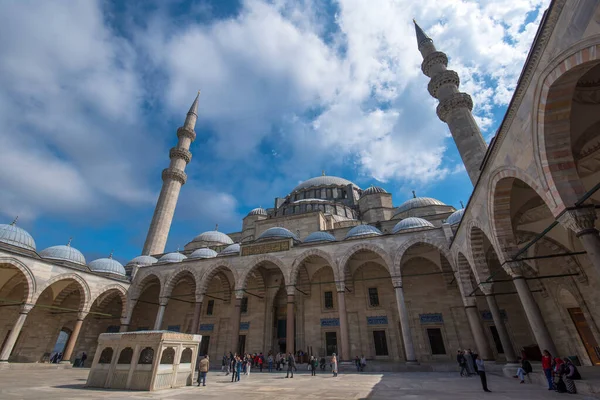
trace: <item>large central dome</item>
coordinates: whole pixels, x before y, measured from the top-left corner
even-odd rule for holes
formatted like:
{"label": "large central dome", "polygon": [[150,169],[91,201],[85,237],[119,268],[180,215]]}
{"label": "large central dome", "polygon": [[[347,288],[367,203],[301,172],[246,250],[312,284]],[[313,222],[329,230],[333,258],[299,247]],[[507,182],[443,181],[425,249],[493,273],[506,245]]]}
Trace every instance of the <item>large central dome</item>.
{"label": "large central dome", "polygon": [[321,186],[343,186],[352,185],[359,190],[361,188],[349,180],[343,178],[332,176],[318,176],[313,178],[312,178],[305,181],[296,186],[292,191],[292,193],[298,191],[312,187]]}

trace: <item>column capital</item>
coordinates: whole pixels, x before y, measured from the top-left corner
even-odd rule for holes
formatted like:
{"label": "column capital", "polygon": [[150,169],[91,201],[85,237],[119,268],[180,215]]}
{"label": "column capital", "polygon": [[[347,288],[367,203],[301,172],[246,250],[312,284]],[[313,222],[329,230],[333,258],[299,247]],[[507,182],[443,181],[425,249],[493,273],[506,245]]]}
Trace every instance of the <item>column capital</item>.
{"label": "column capital", "polygon": [[448,59],[446,54],[442,52],[436,51],[425,56],[421,66],[422,71],[426,76],[431,77],[430,71],[433,66],[441,64],[447,67],[448,63]]}
{"label": "column capital", "polygon": [[121,326],[129,326],[130,322],[130,318],[123,316],[120,318],[120,322]]}
{"label": "column capital", "polygon": [[451,70],[447,70],[433,76],[430,81],[428,85],[428,90],[431,96],[438,99],[438,92],[440,88],[446,85],[450,85],[458,87],[460,83],[460,79],[458,75],[455,71]]}
{"label": "column capital", "polygon": [[79,321],[83,321],[86,317],[88,314],[88,312],[86,311],[79,311],[77,315],[77,320]]}
{"label": "column capital", "polygon": [[471,296],[472,297],[463,297],[463,303],[465,308],[473,307],[476,306],[476,298]]}
{"label": "column capital", "polygon": [[166,307],[169,301],[169,298],[167,297],[160,297],[159,300],[159,305],[163,307]]}
{"label": "column capital", "polygon": [[244,297],[245,291],[242,289],[236,289],[234,292],[235,298],[240,300]]}
{"label": "column capital", "polygon": [[466,93],[459,92],[461,93],[455,93],[448,97],[440,101],[436,109],[436,112],[440,120],[444,122],[447,122],[448,117],[453,110],[460,108],[467,108],[470,112],[473,108],[473,102],[471,96]]}
{"label": "column capital", "polygon": [[196,303],[202,303],[204,300],[204,293],[196,293],[195,295],[195,299]]}
{"label": "column capital", "polygon": [[393,277],[392,279],[392,283],[394,288],[402,288],[403,286],[402,278],[400,277]]}
{"label": "column capital", "polygon": [[336,282],[336,289],[338,293],[344,293],[346,287],[345,282]]}
{"label": "column capital", "polygon": [[295,296],[296,289],[295,285],[289,285],[287,286],[286,287],[286,294],[289,296]]}
{"label": "column capital", "polygon": [[492,285],[493,287],[493,283],[487,282],[480,282],[479,285],[480,288],[483,293],[487,296],[493,295],[492,294],[493,290]]}
{"label": "column capital", "polygon": [[595,222],[597,218],[596,210],[594,205],[593,205],[571,210],[566,210],[558,219],[559,223],[565,227],[573,231],[577,237],[591,233],[596,233]]}
{"label": "column capital", "polygon": [[507,261],[504,265],[503,267],[505,271],[509,274],[511,278],[516,279],[514,278],[519,278],[523,276],[523,261]]}
{"label": "column capital", "polygon": [[34,304],[30,304],[26,303],[21,305],[19,313],[22,314],[27,314],[34,308]]}

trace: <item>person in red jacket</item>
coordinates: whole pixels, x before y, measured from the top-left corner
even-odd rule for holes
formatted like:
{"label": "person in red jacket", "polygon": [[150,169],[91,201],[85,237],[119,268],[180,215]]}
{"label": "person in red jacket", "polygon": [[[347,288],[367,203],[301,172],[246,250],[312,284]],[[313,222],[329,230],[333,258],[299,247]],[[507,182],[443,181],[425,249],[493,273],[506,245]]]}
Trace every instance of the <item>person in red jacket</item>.
{"label": "person in red jacket", "polygon": [[542,368],[546,377],[548,384],[548,390],[553,390],[552,364],[552,356],[548,350],[544,350],[543,352],[542,361]]}

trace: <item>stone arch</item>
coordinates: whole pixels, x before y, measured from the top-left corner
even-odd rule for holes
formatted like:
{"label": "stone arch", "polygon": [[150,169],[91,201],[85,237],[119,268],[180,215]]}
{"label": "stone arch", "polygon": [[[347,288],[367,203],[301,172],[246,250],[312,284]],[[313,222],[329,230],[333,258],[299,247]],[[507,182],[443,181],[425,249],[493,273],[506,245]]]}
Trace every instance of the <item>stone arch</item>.
{"label": "stone arch", "polygon": [[486,261],[486,255],[484,249],[484,245],[486,237],[491,246],[495,250],[493,242],[481,227],[481,224],[475,220],[470,220],[467,226],[467,251],[471,256],[473,272],[478,282],[485,280],[490,276],[490,271]]}
{"label": "stone arch", "polygon": [[53,284],[59,281],[66,280],[72,280],[79,286],[80,292],[80,311],[88,312],[91,305],[90,300],[91,296],[90,293],[90,289],[86,281],[77,274],[73,273],[68,273],[64,274],[57,275],[49,280],[42,286],[39,289],[35,294],[32,299],[32,303],[35,304],[38,300],[41,294],[48,288]]}
{"label": "stone arch", "polygon": [[24,277],[26,281],[26,287],[27,291],[24,295],[23,302],[28,303],[34,303],[34,297],[37,291],[36,281],[32,272],[30,268],[26,265],[20,261],[14,258],[10,257],[0,257],[0,264],[8,264],[20,271]]}
{"label": "stone arch", "polygon": [[105,287],[92,299],[90,301],[90,309],[96,301],[99,301],[99,306],[109,301],[111,298],[112,293],[116,293],[120,297],[122,304],[122,317],[126,316],[127,306],[127,290],[121,285],[117,284],[113,284]]}
{"label": "stone arch", "polygon": [[251,267],[246,269],[242,271],[240,275],[236,281],[235,286],[236,290],[242,290],[246,288],[248,278],[251,272],[252,272],[261,264],[266,262],[271,263],[277,266],[281,273],[284,281],[283,284],[287,285],[288,278],[286,272],[287,268],[286,268],[284,263],[278,258],[274,256],[267,254],[262,254],[250,261]]}
{"label": "stone arch", "polygon": [[299,269],[303,262],[310,257],[319,257],[327,261],[333,270],[337,281],[339,278],[338,273],[339,269],[333,257],[328,253],[322,250],[318,249],[310,249],[303,252],[296,257],[292,265],[289,276],[288,281],[290,285],[296,285],[298,277]]}
{"label": "stone arch", "polygon": [[473,286],[471,279],[471,273],[473,273],[473,268],[464,254],[458,251],[456,255],[455,265],[457,266],[457,270],[455,274],[458,284],[459,289],[463,298],[464,305],[473,305],[475,302],[475,297],[471,296],[471,294],[475,289]]}
{"label": "stone arch", "polygon": [[131,286],[128,293],[130,299],[136,300],[148,286],[148,283],[155,279],[158,281],[160,288],[159,293],[161,293],[163,289],[164,285],[163,278],[159,275],[153,272],[150,272],[144,275],[138,274],[135,279],[136,283]]}
{"label": "stone arch", "polygon": [[234,281],[229,283],[228,290],[231,290],[231,286],[235,287],[235,284],[237,280],[237,276],[235,268],[226,260],[222,260],[213,264],[206,269],[203,274],[196,289],[196,292],[201,295],[205,293],[207,290],[211,280],[219,273],[222,272],[227,271],[231,273]]}
{"label": "stone arch", "polygon": [[595,44],[588,44],[572,53],[561,57],[552,70],[548,72],[540,86],[539,103],[537,110],[537,130],[534,134],[537,141],[540,169],[556,202],[556,207],[551,209],[555,216],[568,206],[573,206],[578,199],[585,193],[585,189],[579,177],[572,151],[571,134],[571,117],[572,101],[577,82],[585,73],[598,64],[600,57],[600,50],[597,43],[599,37],[594,37]]}
{"label": "stone arch", "polygon": [[[351,272],[348,267],[348,262],[355,253],[362,251],[369,251],[378,255],[383,261],[383,265],[388,271],[393,279],[392,269],[393,271],[393,261],[389,254],[381,247],[377,245],[369,243],[357,243],[344,252],[342,256],[338,258],[338,264],[337,262],[339,282],[343,279],[345,283],[352,282],[352,277]],[[335,277],[335,270],[334,275]]]}
{"label": "stone arch", "polygon": [[175,287],[179,282],[185,275],[191,275],[197,289],[200,278],[197,269],[188,265],[184,265],[174,270],[170,277],[166,279],[165,283],[161,291],[161,297],[167,297],[171,296],[172,292]]}
{"label": "stone arch", "polygon": [[[395,256],[393,265],[392,276],[401,277],[401,265],[402,259],[408,249],[417,244],[427,244],[436,248],[446,259],[450,264],[453,260],[448,245],[436,239],[426,236],[417,236],[409,239],[401,244],[395,252]],[[444,272],[451,272],[456,268],[451,264],[450,265],[451,271],[441,271]]]}

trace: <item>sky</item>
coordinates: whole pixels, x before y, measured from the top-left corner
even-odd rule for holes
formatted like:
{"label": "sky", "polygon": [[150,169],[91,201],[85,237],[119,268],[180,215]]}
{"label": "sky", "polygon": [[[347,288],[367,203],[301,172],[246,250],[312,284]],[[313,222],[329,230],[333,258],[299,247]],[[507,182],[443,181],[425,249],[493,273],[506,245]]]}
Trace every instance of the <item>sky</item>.
{"label": "sky", "polygon": [[436,116],[437,101],[427,93],[428,78],[422,74],[412,19],[416,19],[461,78],[461,90],[473,96],[475,117],[487,142],[493,137],[504,115],[548,0],[377,0],[216,0],[212,1],[166,0],[99,1],[3,0],[0,7],[0,223],[9,223],[18,215],[18,225],[32,233],[39,250],[73,239],[72,245],[84,253],[88,261],[113,253],[123,263],[140,254],[162,182],[161,171],[169,165],[169,149],[177,143],[176,132],[197,92],[201,91],[192,161],[187,167],[188,181],[181,191],[166,250],[174,251],[217,224],[222,232],[236,232],[250,208],[273,207],[275,197],[285,197],[299,182],[322,174],[341,176],[364,188],[374,184],[392,192],[395,206],[412,197],[412,189],[420,196],[433,197],[458,208],[469,199],[472,187],[448,129]]}

